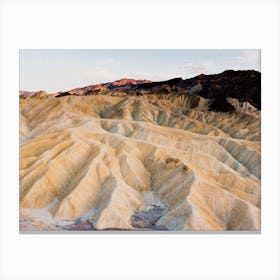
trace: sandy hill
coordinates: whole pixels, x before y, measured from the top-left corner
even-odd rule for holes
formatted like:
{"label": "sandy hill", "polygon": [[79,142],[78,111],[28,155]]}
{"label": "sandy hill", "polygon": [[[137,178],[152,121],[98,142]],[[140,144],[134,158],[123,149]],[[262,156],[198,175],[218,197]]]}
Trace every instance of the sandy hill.
{"label": "sandy hill", "polygon": [[261,191],[260,186],[261,171],[260,136],[260,112],[251,102],[227,96],[226,102],[232,106],[227,112],[212,109],[213,99],[187,92],[172,91],[173,83],[170,93],[166,91],[139,95],[131,93],[131,89],[123,95],[113,90],[98,95],[46,95],[20,99],[20,206],[22,211],[41,220],[51,228],[82,228],[83,223],[89,223],[93,229],[180,230],[260,230]]}

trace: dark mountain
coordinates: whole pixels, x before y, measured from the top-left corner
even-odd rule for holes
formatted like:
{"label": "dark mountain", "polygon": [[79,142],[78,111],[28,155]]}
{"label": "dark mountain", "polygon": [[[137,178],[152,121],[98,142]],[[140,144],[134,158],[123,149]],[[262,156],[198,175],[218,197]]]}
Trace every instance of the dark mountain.
{"label": "dark mountain", "polygon": [[147,84],[140,84],[133,90],[144,90],[143,93],[149,93],[154,92],[154,88],[157,92],[161,87],[164,91],[173,90],[198,95],[211,100],[216,104],[220,103],[221,105],[225,104],[226,97],[236,98],[241,102],[248,102],[258,109],[261,110],[261,73],[253,70],[239,71],[227,70],[219,74],[207,75],[202,74],[198,76],[188,79],[176,78],[171,80],[159,82],[154,82]]}

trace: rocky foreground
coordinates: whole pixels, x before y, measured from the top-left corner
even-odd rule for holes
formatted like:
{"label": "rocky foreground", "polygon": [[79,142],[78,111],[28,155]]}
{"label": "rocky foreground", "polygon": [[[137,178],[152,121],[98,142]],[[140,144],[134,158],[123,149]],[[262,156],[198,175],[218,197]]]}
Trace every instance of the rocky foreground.
{"label": "rocky foreground", "polygon": [[181,92],[175,88],[171,93],[161,92],[138,95],[124,92],[120,93],[106,89],[106,93],[93,95],[42,95],[20,98],[20,203],[21,213],[20,230],[161,230],[179,231],[244,230],[260,231],[261,196],[260,111],[250,103],[231,98],[226,99],[231,109],[225,112],[213,109],[213,100],[188,92]]}

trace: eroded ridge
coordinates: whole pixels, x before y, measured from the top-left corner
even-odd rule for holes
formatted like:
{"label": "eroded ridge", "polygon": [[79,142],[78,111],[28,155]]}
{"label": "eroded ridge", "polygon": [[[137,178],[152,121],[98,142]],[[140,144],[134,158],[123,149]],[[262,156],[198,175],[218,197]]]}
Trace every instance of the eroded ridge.
{"label": "eroded ridge", "polygon": [[164,94],[136,96],[114,96],[113,95],[65,96],[58,98],[51,96],[20,99],[20,203],[21,211],[42,220],[49,230],[62,229],[73,230],[203,230],[260,230],[260,212],[261,206],[260,193],[261,164],[260,145],[260,111],[246,112],[237,110],[230,112],[214,112],[209,109],[209,100],[202,97],[185,94]]}

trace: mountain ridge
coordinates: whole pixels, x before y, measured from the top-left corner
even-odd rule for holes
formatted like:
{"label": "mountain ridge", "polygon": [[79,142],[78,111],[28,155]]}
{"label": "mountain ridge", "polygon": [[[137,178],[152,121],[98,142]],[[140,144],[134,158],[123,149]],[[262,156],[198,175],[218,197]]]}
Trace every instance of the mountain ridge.
{"label": "mountain ridge", "polygon": [[[225,100],[228,98],[233,98],[238,99],[240,103],[248,102],[260,111],[261,107],[261,73],[254,70],[226,70],[220,73],[207,75],[205,74],[201,74],[191,78],[183,79],[180,77],[173,78],[168,80],[160,81],[140,80],[124,78],[111,82],[101,83],[73,89],[67,91],[55,93],[54,96],[57,98],[70,95],[87,96],[87,95],[110,94],[111,92],[122,95],[134,95],[157,94],[167,94],[171,93],[178,94],[190,94],[200,96],[208,99],[212,101],[215,107],[216,106],[218,110],[224,106],[228,110],[232,109],[231,105]],[[20,97],[23,98],[46,95],[46,92],[43,91],[27,93],[20,91]]]}

